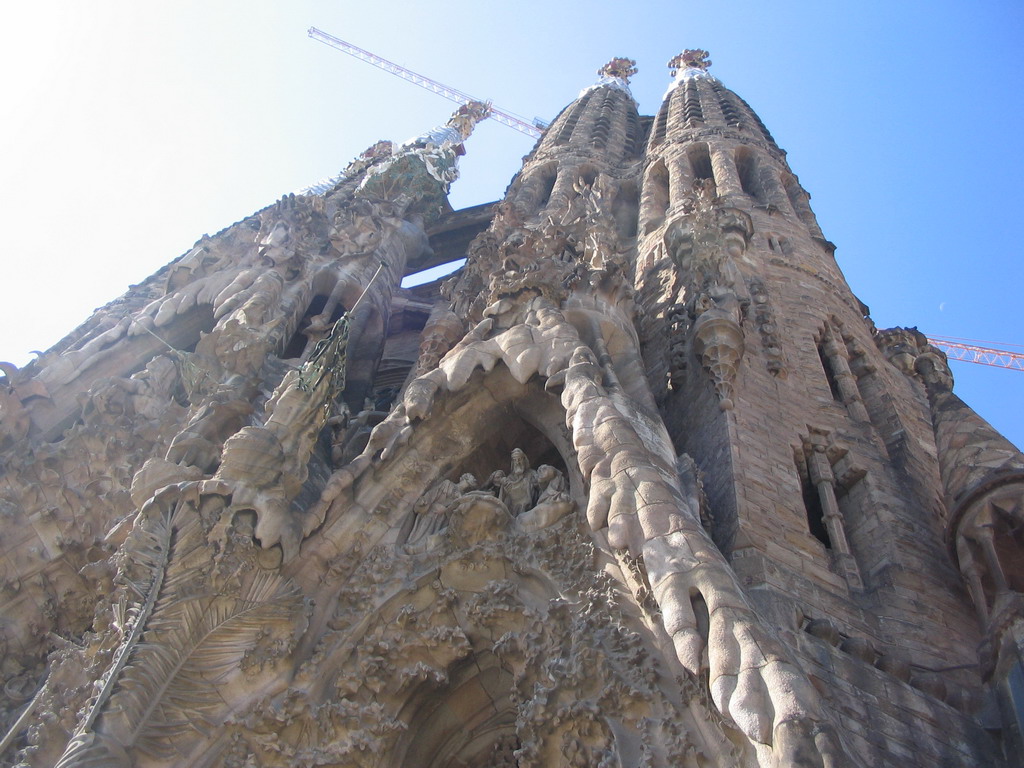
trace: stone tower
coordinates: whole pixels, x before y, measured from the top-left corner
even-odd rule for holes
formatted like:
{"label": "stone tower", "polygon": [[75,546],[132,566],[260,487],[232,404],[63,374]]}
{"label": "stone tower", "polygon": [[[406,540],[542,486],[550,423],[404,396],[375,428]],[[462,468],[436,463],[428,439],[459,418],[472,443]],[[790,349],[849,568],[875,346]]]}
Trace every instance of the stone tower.
{"label": "stone tower", "polygon": [[[335,178],[282,200],[211,237],[106,307],[22,371],[4,363],[0,392],[0,594],[5,764],[84,766],[430,766],[859,766],[1010,765],[1024,749],[1024,456],[955,396],[944,356],[913,328],[878,331],[846,284],[786,157],[750,107],[708,72],[707,52],[688,50],[670,63],[674,77],[655,118],[640,116],[628,86],[635,62],[617,58],[549,125],[501,202],[453,212],[445,197],[465,142],[488,106],[467,103],[443,127],[401,145],[378,142]],[[446,280],[402,289],[402,277],[465,256],[467,264]]]}

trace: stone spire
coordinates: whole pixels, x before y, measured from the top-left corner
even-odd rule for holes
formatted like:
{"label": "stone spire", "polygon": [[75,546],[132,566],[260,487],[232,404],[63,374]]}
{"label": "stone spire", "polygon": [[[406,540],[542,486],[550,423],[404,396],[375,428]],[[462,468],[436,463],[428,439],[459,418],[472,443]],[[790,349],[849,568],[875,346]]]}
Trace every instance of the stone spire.
{"label": "stone spire", "polygon": [[489,104],[477,101],[471,101],[460,106],[451,116],[446,123],[431,130],[424,134],[408,140],[401,145],[401,150],[407,150],[432,146],[439,148],[443,148],[447,146],[455,147],[462,144],[472,133],[476,125],[490,115],[491,109]]}
{"label": "stone spire", "polygon": [[417,154],[427,161],[427,167],[438,180],[449,186],[457,176],[456,158],[466,153],[463,144],[469,137],[478,123],[490,115],[490,105],[482,102],[471,101],[460,106],[444,124],[404,142],[397,147],[393,142],[386,140],[379,141],[363,152],[341,172],[296,192],[302,195],[327,194],[350,182],[354,184],[365,183],[365,177],[381,172],[383,166],[391,165],[398,158]]}
{"label": "stone spire", "polygon": [[621,90],[632,98],[631,92],[628,86],[629,81],[638,71],[635,60],[622,57],[614,57],[597,71],[599,78],[596,83],[583,89],[577,98],[581,98],[586,94],[603,87],[609,87]]}
{"label": "stone spire", "polygon": [[466,153],[462,144],[471,134],[477,123],[486,118],[490,112],[489,104],[472,101],[459,107],[445,124],[423,135],[404,142],[390,157],[368,169],[356,193],[362,196],[384,199],[396,199],[402,195],[417,200],[416,211],[431,220],[448,207],[447,194],[451,184],[458,178],[458,157]]}

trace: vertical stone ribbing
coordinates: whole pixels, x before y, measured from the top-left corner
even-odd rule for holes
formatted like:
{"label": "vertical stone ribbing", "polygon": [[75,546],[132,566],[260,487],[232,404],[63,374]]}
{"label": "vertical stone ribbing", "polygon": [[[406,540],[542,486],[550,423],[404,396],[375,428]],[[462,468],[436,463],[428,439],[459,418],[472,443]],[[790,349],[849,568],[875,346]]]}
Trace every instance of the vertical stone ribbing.
{"label": "vertical stone ribbing", "polygon": [[[886,372],[884,385],[874,381],[888,364],[875,347],[863,308],[847,287],[808,203],[808,198],[767,129],[748,105],[698,66],[681,69],[658,114],[666,116],[664,137],[653,132],[646,154],[637,291],[650,308],[655,295],[662,300],[644,321],[647,370],[658,372],[661,355],[669,384],[661,392],[661,411],[678,450],[692,456],[703,473],[717,543],[732,557],[733,567],[756,591],[761,608],[783,625],[797,611],[808,619],[830,622],[848,637],[869,638],[874,648],[911,656],[931,666],[970,665],[976,636],[945,549],[942,527],[935,518],[937,473],[925,399]],[[699,333],[706,317],[716,314],[737,328],[743,339],[725,398],[720,370],[724,357],[709,361]],[[821,542],[808,528],[808,513],[800,499],[801,478],[791,459],[810,434],[823,435],[813,466],[813,489],[828,536]],[[655,201],[663,200],[662,166],[670,171],[671,203],[663,217]],[[907,595],[925,589],[940,608],[926,607]],[[962,684],[977,685],[976,673],[960,671]],[[879,600],[892,620],[879,623]],[[894,414],[899,426],[887,424],[886,412]],[[737,221],[749,220],[746,235]]]}

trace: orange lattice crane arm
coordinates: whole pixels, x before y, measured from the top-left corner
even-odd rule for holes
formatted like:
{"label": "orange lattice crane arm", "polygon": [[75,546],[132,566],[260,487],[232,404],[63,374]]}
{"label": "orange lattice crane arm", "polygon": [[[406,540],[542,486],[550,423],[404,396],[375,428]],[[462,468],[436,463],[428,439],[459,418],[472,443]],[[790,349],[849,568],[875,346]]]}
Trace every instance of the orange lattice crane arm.
{"label": "orange lattice crane arm", "polygon": [[959,339],[955,337],[944,337],[928,336],[929,343],[943,351],[949,359],[1016,370],[1024,371],[1024,347],[1019,351],[1013,351],[980,345],[987,343],[969,339]]}

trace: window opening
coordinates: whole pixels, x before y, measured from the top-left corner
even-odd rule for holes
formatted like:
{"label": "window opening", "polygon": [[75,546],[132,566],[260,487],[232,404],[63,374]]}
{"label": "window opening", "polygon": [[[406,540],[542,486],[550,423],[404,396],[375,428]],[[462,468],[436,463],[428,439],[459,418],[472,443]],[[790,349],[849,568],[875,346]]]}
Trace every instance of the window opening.
{"label": "window opening", "polygon": [[697,124],[704,122],[703,112],[700,100],[700,96],[697,84],[691,80],[686,82],[684,94],[684,99],[683,114],[686,127],[692,127]]}
{"label": "window opening", "polygon": [[817,347],[820,361],[833,398],[837,402],[842,402],[842,397],[836,376],[834,371],[832,362],[829,357],[826,350],[825,342],[818,342]]}
{"label": "window opening", "polygon": [[809,532],[824,545],[826,549],[832,550],[832,543],[825,522],[825,513],[822,505],[818,488],[814,486],[809,476],[802,472],[802,495],[808,524]]}
{"label": "window opening", "polygon": [[592,94],[588,93],[575,104],[567,117],[560,130],[555,141],[559,145],[567,143],[570,139],[584,109],[590,99]]}
{"label": "window opening", "polygon": [[307,349],[312,349],[308,342],[315,337],[313,344],[328,333],[333,324],[342,317],[346,309],[339,301],[326,319],[322,315],[331,296],[318,293],[311,301],[296,330],[286,346],[281,359],[297,359],[302,358]]}
{"label": "window opening", "polygon": [[409,288],[429,283],[453,273],[462,267],[466,262],[467,258],[462,258],[447,262],[407,275],[401,280],[401,288]]}
{"label": "window opening", "polygon": [[536,212],[542,211],[547,205],[550,200],[557,178],[557,164],[550,164],[539,171],[537,198],[537,202],[535,208]]}
{"label": "window opening", "polygon": [[714,175],[708,145],[704,143],[699,143],[689,148],[687,154],[693,173],[694,179],[704,179],[714,181]]}
{"label": "window opening", "polygon": [[765,188],[759,175],[759,164],[756,156],[746,146],[736,149],[735,158],[735,163],[742,191],[762,204],[766,202],[767,196]]}

